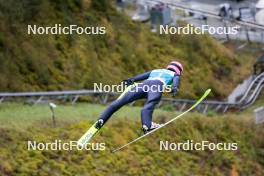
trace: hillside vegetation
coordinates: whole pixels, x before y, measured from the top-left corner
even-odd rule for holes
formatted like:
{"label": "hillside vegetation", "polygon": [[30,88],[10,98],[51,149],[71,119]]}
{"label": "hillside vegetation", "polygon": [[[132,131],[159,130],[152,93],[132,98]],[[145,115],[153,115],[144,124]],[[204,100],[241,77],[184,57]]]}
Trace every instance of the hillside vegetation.
{"label": "hillside vegetation", "polygon": [[[24,123],[28,125],[22,126],[23,120],[9,118],[2,112],[0,116],[0,175],[36,175],[40,176],[49,175],[116,175],[183,175],[212,175],[216,176],[225,175],[249,175],[262,176],[264,173],[264,143],[263,138],[264,132],[263,127],[253,124],[251,120],[251,113],[232,114],[232,117],[228,114],[221,118],[217,114],[210,118],[195,113],[191,113],[142,140],[117,153],[111,153],[111,150],[124,144],[137,137],[140,133],[140,119],[134,115],[126,113],[117,114],[97,135],[92,142],[105,143],[106,151],[80,151],[76,150],[68,151],[55,151],[49,150],[39,151],[27,150],[27,141],[34,141],[47,143],[59,140],[65,142],[77,140],[87,129],[94,122],[90,120],[101,111],[101,107],[94,105],[85,105],[91,109],[87,113],[86,120],[78,121],[83,118],[81,113],[77,114],[73,117],[69,113],[68,107],[60,106],[65,113],[58,113],[59,118],[57,128],[52,128],[50,122],[49,118],[40,118],[47,115],[43,112],[42,114],[35,110],[40,107],[32,107],[33,110],[28,111],[27,107],[21,108],[15,108],[17,105],[10,105],[10,107],[5,107],[6,111],[13,109],[19,118],[26,114],[30,116]],[[238,151],[211,151],[207,150],[203,151],[159,151],[159,140],[172,142],[185,142],[188,140],[199,142],[207,140],[214,143],[223,142],[237,143],[238,147]],[[155,116],[155,121],[169,120],[173,115],[164,111]],[[137,109],[127,107],[125,112],[137,112]],[[130,118],[130,121],[124,118]]]}
{"label": "hillside vegetation", "polygon": [[[264,131],[262,125],[255,125],[252,120],[253,114],[253,109],[263,105],[263,101],[259,100],[254,107],[242,112],[232,113],[228,113],[224,115],[212,114],[208,116],[195,113],[189,113],[173,123],[142,140],[117,153],[111,153],[111,150],[128,142],[140,135],[140,107],[126,107],[114,115],[113,117],[95,137],[92,142],[105,143],[106,151],[52,151],[50,150],[38,151],[27,150],[27,141],[34,141],[48,143],[57,140],[61,140],[64,142],[75,141],[93,124],[95,120],[105,107],[100,105],[85,104],[69,105],[62,105],[61,103],[55,111],[57,122],[57,128],[51,128],[51,116],[48,106],[33,106],[18,104],[4,104],[0,106],[0,175],[36,175],[40,176],[49,175],[155,175],[217,175],[243,176],[249,175],[262,176],[264,173],[264,143],[263,139]],[[195,142],[208,141],[216,143],[221,142],[237,143],[238,147],[238,151],[211,151],[207,150],[203,151],[159,151],[159,140],[173,142],[185,142],[192,139]],[[156,109],[154,116],[154,121],[159,122],[164,122],[176,116],[177,112],[167,111]]]}
{"label": "hillside vegetation", "polygon": [[[122,80],[137,74],[156,68],[162,68],[173,59],[180,60],[184,65],[185,69],[182,78],[182,90],[179,96],[194,98],[210,86],[213,90],[213,96],[218,98],[225,97],[234,87],[241,80],[250,73],[250,59],[243,57],[238,58],[227,49],[206,35],[182,35],[166,36],[150,33],[148,26],[142,24],[134,23],[122,13],[116,11],[111,1],[105,0],[26,0],[17,1],[11,0],[9,1],[0,1],[0,91],[30,91],[75,89],[92,88],[94,82],[117,84]],[[105,26],[107,30],[107,35],[27,35],[27,24],[43,26],[53,26],[58,23],[64,26],[75,24],[82,26]]]}

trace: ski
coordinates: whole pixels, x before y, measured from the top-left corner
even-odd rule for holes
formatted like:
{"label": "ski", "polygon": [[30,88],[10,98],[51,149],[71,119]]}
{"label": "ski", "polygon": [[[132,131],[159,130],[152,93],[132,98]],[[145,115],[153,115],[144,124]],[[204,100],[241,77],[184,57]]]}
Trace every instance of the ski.
{"label": "ski", "polygon": [[77,141],[77,145],[83,148],[99,130],[99,129],[96,128],[96,123],[94,123],[82,137]]}
{"label": "ski", "polygon": [[[96,121],[87,131],[77,142],[77,145],[83,148],[92,138],[101,128],[100,129],[96,128]],[[137,85],[137,83],[134,83],[134,84],[127,87],[124,91],[117,99],[119,99],[123,97],[124,95],[125,94]]]}
{"label": "ski", "polygon": [[160,127],[153,130],[148,133],[145,134],[139,137],[124,145],[116,149],[112,150],[112,152],[116,152],[128,146],[145,137],[153,133],[158,130],[174,121],[184,115],[192,110],[196,107],[210,94],[211,90],[212,89],[207,89],[201,98],[199,100],[198,99],[194,105],[184,112],[175,117],[164,124]]}

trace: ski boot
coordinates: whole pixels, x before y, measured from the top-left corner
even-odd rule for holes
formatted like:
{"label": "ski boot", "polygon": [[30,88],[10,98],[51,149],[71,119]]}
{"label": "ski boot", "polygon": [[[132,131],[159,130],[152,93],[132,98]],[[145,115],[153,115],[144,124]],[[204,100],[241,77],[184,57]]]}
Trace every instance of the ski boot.
{"label": "ski boot", "polygon": [[163,126],[163,124],[159,124],[152,122],[151,125],[151,127],[149,128],[145,125],[142,126],[142,131],[143,129],[144,134],[146,134],[153,130],[157,128],[161,128],[159,127]]}
{"label": "ski boot", "polygon": [[105,122],[101,119],[100,119],[96,122],[95,127],[95,128],[99,130],[103,125],[104,123]]}

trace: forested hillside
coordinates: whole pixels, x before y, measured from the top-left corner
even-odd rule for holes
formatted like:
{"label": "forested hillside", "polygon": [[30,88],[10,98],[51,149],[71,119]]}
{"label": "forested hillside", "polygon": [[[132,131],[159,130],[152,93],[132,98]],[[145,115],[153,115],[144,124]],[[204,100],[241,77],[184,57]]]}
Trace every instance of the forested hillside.
{"label": "forested hillside", "polygon": [[[213,89],[213,96],[217,98],[224,98],[250,71],[250,60],[246,58],[239,58],[223,46],[208,36],[202,35],[185,35],[161,36],[150,32],[148,25],[131,22],[130,18],[121,13],[116,11],[112,1],[104,0],[11,0],[9,1],[0,1],[0,91],[29,91],[83,89],[93,88],[93,82],[116,84],[128,77],[156,68],[164,67],[172,60],[180,60],[184,65],[185,70],[183,75],[180,96],[187,98],[195,98],[208,87]],[[66,26],[73,24],[81,26],[106,26],[106,35],[27,35],[27,24],[45,26],[51,26],[58,24]]]}

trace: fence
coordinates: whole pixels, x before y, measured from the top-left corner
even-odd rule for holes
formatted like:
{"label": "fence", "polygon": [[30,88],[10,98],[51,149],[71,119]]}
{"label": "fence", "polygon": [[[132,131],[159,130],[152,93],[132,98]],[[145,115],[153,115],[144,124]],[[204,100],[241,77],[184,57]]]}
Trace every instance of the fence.
{"label": "fence", "polygon": [[[89,97],[88,101],[94,103],[106,104],[114,100],[120,94],[112,92],[112,93],[101,92],[90,90],[73,90],[71,91],[62,91],[40,92],[34,92],[12,93],[0,93],[0,103],[8,102],[13,101],[21,101],[29,103],[35,105],[35,104],[48,103],[51,101],[59,101],[70,102],[75,105],[79,98]],[[226,112],[228,109],[236,106],[236,104],[229,103],[220,101],[203,101],[197,108],[196,106],[196,111],[203,113],[207,113],[209,111],[222,112]],[[181,99],[163,98],[157,106],[160,108],[173,108],[178,111],[183,111],[190,107],[196,102],[195,100]],[[129,105],[133,106],[136,102],[133,102]]]}

